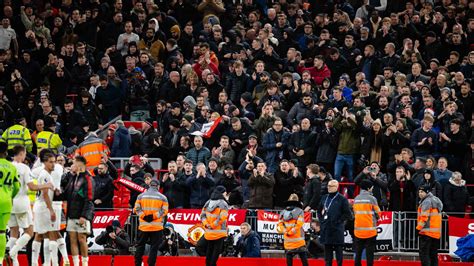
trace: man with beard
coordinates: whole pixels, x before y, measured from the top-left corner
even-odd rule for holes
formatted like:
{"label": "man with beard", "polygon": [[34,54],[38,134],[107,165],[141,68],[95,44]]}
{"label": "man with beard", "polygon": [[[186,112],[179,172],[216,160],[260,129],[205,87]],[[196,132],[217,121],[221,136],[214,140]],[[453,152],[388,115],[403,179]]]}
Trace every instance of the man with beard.
{"label": "man with beard", "polygon": [[316,134],[311,131],[311,123],[308,118],[304,118],[301,122],[301,130],[291,135],[288,145],[288,149],[290,154],[290,158],[297,159],[298,163],[298,168],[303,169],[307,165],[314,159],[315,155]]}

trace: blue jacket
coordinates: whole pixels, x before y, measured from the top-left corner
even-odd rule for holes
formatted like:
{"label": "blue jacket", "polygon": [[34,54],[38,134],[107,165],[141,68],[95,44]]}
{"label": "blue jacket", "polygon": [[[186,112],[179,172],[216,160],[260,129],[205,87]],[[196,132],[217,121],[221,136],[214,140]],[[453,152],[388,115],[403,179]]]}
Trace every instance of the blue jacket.
{"label": "blue jacket", "polygon": [[248,235],[240,237],[237,243],[238,248],[241,253],[241,257],[261,258],[260,243],[260,238],[258,234],[254,231],[250,231]]}
{"label": "blue jacket", "polygon": [[474,234],[468,234],[468,235],[464,237],[457,240],[457,249],[454,253],[458,256],[460,257],[463,262],[470,262],[474,261]]}
{"label": "blue jacket", "polygon": [[[265,162],[267,166],[269,173],[275,173],[282,158],[287,158],[284,153],[286,152],[289,141],[291,134],[287,131],[284,128],[281,133],[281,137],[279,141],[277,139],[277,134],[272,127],[263,137],[263,145],[265,152],[266,150]],[[276,145],[280,141],[283,145],[277,149]]]}
{"label": "blue jacket", "polygon": [[196,178],[196,174],[191,175],[186,181],[186,183],[190,191],[190,206],[198,206],[202,207],[208,201],[213,188],[215,184],[214,180],[210,174],[206,174],[206,177]]}
{"label": "blue jacket", "polygon": [[124,127],[118,127],[114,135],[113,145],[112,146],[111,153],[111,157],[127,157],[127,158],[131,156],[131,138],[130,134],[126,128]]}
{"label": "blue jacket", "polygon": [[439,169],[437,169],[433,171],[435,180],[439,182],[442,186],[446,186],[449,184],[449,180],[452,176],[453,172],[447,169],[443,171]]}

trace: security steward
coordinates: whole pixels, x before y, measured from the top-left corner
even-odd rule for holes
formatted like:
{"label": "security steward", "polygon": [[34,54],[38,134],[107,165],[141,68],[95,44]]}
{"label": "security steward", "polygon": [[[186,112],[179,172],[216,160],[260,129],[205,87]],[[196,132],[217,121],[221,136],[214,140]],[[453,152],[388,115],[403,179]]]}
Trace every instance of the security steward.
{"label": "security steward", "polygon": [[20,116],[15,119],[15,124],[4,131],[2,135],[2,139],[6,142],[8,146],[8,150],[11,151],[16,145],[20,145],[25,147],[28,153],[31,153],[33,146],[33,144],[29,129],[27,128],[27,124],[26,120],[24,116]]}
{"label": "security steward", "polygon": [[227,236],[228,230],[227,226],[228,212],[229,208],[226,197],[227,195],[225,187],[221,186],[217,186],[212,193],[210,199],[205,203],[200,216],[202,223],[205,228],[204,238],[207,240],[206,259],[206,266],[216,266],[220,254],[222,253],[224,241]]}
{"label": "security steward", "polygon": [[364,180],[360,183],[361,193],[354,199],[353,209],[355,218],[354,225],[354,233],[355,237],[354,241],[355,255],[355,266],[361,266],[361,258],[363,250],[366,249],[367,266],[372,266],[373,264],[377,233],[377,221],[380,216],[380,209],[378,205],[377,200],[372,194],[372,192],[374,185],[370,180]]}
{"label": "security steward", "polygon": [[277,228],[278,233],[283,234],[284,238],[284,248],[286,253],[287,265],[292,266],[293,262],[293,257],[297,254],[300,258],[303,266],[307,266],[308,264],[306,243],[305,240],[305,234],[303,229],[304,221],[304,212],[302,209],[302,204],[296,194],[291,194],[286,204],[286,208],[281,212],[279,221]]}
{"label": "security steward", "polygon": [[49,149],[53,151],[53,153],[58,154],[58,150],[62,145],[62,141],[58,134],[54,132],[56,132],[56,123],[53,118],[49,117],[45,117],[44,121],[45,125],[45,129],[38,134],[36,138],[36,143],[37,151],[38,155],[39,153],[42,149]]}
{"label": "security steward", "polygon": [[417,230],[419,237],[419,255],[422,266],[438,266],[438,256],[439,240],[441,236],[441,230],[442,218],[441,214],[443,207],[441,200],[430,192],[431,189],[429,185],[424,185],[419,188],[418,194],[420,199],[417,215],[418,213],[416,230]]}
{"label": "security steward", "polygon": [[148,259],[148,265],[155,266],[158,249],[162,241],[162,232],[164,228],[164,224],[168,211],[168,201],[166,197],[159,192],[160,182],[156,179],[152,179],[148,190],[139,195],[135,203],[134,211],[139,217],[139,228],[138,240],[136,245],[135,262],[135,266],[141,266],[146,244],[148,243],[151,245]]}
{"label": "security steward", "polygon": [[88,171],[93,175],[93,169],[97,167],[101,163],[103,158],[109,157],[110,151],[105,141],[98,137],[95,133],[91,132],[79,146],[76,151],[76,155],[81,155],[85,157],[87,161],[87,165],[86,166]]}

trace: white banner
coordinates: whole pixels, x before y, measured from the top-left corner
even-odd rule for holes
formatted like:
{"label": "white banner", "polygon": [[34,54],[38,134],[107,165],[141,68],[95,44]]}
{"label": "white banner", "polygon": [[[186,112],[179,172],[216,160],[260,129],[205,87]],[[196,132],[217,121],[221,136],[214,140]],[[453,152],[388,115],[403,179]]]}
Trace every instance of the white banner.
{"label": "white banner", "polygon": [[[376,251],[388,251],[393,249],[393,212],[381,212],[381,215],[378,221],[377,226],[377,230],[378,234],[376,240]],[[347,230],[345,233],[345,250],[352,250],[352,245],[353,241],[351,236]]]}

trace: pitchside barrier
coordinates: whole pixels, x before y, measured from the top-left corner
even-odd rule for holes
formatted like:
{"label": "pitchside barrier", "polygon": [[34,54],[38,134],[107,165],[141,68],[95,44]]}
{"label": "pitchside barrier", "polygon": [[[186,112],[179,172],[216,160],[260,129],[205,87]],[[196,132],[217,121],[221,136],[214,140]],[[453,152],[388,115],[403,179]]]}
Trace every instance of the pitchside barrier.
{"label": "pitchside barrier", "polygon": [[[418,252],[419,248],[418,238],[416,234],[416,220],[417,214],[413,212],[382,212],[377,228],[378,234],[376,245],[377,252],[403,253],[410,252]],[[281,210],[233,210],[229,211],[229,234],[234,238],[234,244],[240,236],[238,229],[241,223],[245,222],[249,223],[254,231],[258,233],[261,239],[261,249],[271,251],[283,250],[283,237],[275,231]],[[174,209],[169,212],[167,223],[171,224],[174,231],[180,235],[184,241],[184,247],[181,243],[179,249],[188,249],[194,246],[204,232],[199,216],[201,209]],[[443,215],[442,224],[442,233],[439,245],[439,252],[453,255],[456,249],[456,240],[468,234],[474,233],[474,219],[470,219],[468,213],[452,213]],[[93,223],[94,235],[97,236],[115,219],[119,220],[130,236],[132,247],[131,251],[134,251],[133,247],[137,240],[138,232],[138,216],[131,214],[129,209],[115,209],[113,210],[97,210]],[[345,230],[345,251],[352,252],[352,239],[350,230]],[[305,232],[309,229],[311,220],[317,218],[316,213],[309,212],[305,214]],[[100,253],[102,247],[96,244],[93,238],[89,238],[90,251]]]}

